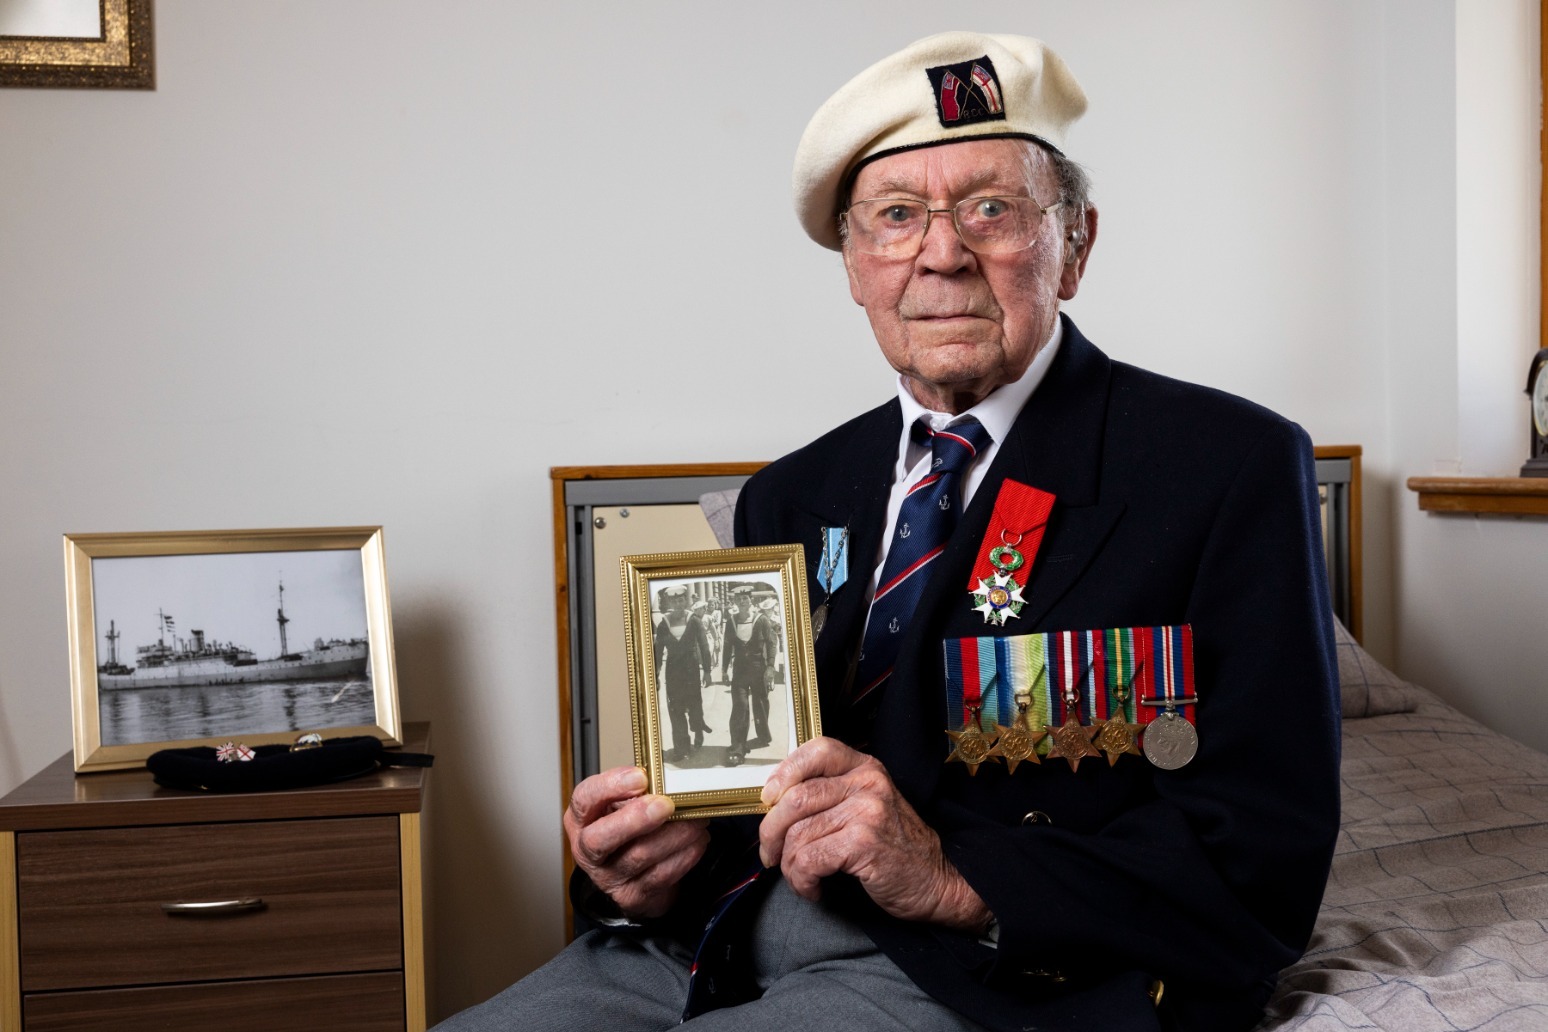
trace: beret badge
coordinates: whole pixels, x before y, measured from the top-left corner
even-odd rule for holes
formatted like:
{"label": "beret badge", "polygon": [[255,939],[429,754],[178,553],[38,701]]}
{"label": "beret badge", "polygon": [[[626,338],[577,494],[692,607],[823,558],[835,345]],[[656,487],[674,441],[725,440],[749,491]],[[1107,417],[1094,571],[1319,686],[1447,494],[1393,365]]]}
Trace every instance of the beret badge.
{"label": "beret badge", "polygon": [[938,118],[943,129],[1005,119],[1003,92],[992,62],[986,54],[975,59],[926,69],[935,100]]}

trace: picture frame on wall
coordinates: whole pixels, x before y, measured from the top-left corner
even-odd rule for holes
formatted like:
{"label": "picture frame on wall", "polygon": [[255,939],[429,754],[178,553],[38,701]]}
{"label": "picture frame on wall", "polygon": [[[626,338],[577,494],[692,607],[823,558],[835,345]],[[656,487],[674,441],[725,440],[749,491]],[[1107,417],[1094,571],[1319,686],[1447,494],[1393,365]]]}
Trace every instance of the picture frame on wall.
{"label": "picture frame on wall", "polygon": [[775,764],[821,731],[803,550],[799,544],[623,556],[621,563],[636,765],[646,771],[650,792],[670,796],[676,805],[675,820],[767,811],[760,792]]}
{"label": "picture frame on wall", "polygon": [[64,537],[75,771],[80,772],[138,767],[156,750],[236,742],[249,746],[292,742],[308,732],[328,737],[371,735],[392,746],[402,742],[382,530],[381,526],[262,530],[73,534]]}
{"label": "picture frame on wall", "polygon": [[0,86],[42,88],[155,89],[152,0],[0,0]]}

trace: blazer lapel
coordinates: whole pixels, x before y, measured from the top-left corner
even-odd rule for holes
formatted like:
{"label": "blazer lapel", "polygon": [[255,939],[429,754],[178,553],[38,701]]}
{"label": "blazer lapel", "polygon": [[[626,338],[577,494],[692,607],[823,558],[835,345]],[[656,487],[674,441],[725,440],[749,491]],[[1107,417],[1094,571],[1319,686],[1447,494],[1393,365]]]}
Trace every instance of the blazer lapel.
{"label": "blazer lapel", "polygon": [[[849,527],[846,581],[828,597],[826,626],[814,645],[814,658],[825,700],[840,700],[848,669],[855,655],[868,608],[867,589],[883,534],[887,502],[902,429],[901,405],[895,399],[859,421],[852,435],[837,450],[844,457],[826,470],[817,490],[804,495],[795,503],[821,527]],[[810,569],[814,570],[823,552],[820,531],[816,528],[802,539]],[[836,729],[842,726],[841,701],[826,710],[825,718]],[[808,588],[814,608],[821,604],[825,594],[814,578],[809,578]]]}
{"label": "blazer lapel", "polygon": [[925,798],[939,776],[940,764],[916,762],[945,750],[941,644],[947,625],[970,609],[968,581],[985,536],[999,486],[1007,477],[1056,495],[1044,541],[1023,582],[1027,603],[1014,627],[982,629],[981,633],[1031,633],[1039,626],[1088,566],[1123,513],[1124,503],[1099,503],[1103,430],[1105,425],[1111,362],[1066,319],[1060,353],[1011,429],[936,569],[903,642],[896,671],[877,717],[876,751],[908,796]]}

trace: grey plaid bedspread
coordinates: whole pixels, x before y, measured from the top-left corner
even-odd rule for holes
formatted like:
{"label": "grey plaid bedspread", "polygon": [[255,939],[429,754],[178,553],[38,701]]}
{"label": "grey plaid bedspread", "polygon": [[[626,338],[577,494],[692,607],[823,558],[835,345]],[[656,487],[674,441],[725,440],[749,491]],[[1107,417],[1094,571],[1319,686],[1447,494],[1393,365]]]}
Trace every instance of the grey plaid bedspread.
{"label": "grey plaid bedspread", "polygon": [[1305,958],[1283,973],[1260,1030],[1340,1030],[1539,1032],[1548,1029],[1548,756],[1487,729],[1420,688],[1402,684],[1409,712],[1344,720],[1343,825],[1322,911]]}

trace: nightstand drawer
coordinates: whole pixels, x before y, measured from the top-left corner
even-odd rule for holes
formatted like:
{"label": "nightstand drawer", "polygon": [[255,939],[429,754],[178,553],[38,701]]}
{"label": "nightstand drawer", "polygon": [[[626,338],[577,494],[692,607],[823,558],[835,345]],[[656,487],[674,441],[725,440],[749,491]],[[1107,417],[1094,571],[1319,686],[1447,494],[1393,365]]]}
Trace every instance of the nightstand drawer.
{"label": "nightstand drawer", "polygon": [[265,981],[82,991],[28,996],[24,1012],[25,1032],[205,1032],[272,1032],[277,1029],[313,1029],[331,1032],[402,1032],[405,1026],[402,978],[392,974],[366,974]]}
{"label": "nightstand drawer", "polygon": [[[398,817],[377,816],[227,824],[204,824],[21,833],[16,838],[21,983],[24,992],[80,988],[400,969],[402,960]],[[243,906],[173,914],[164,904],[244,902]]]}

